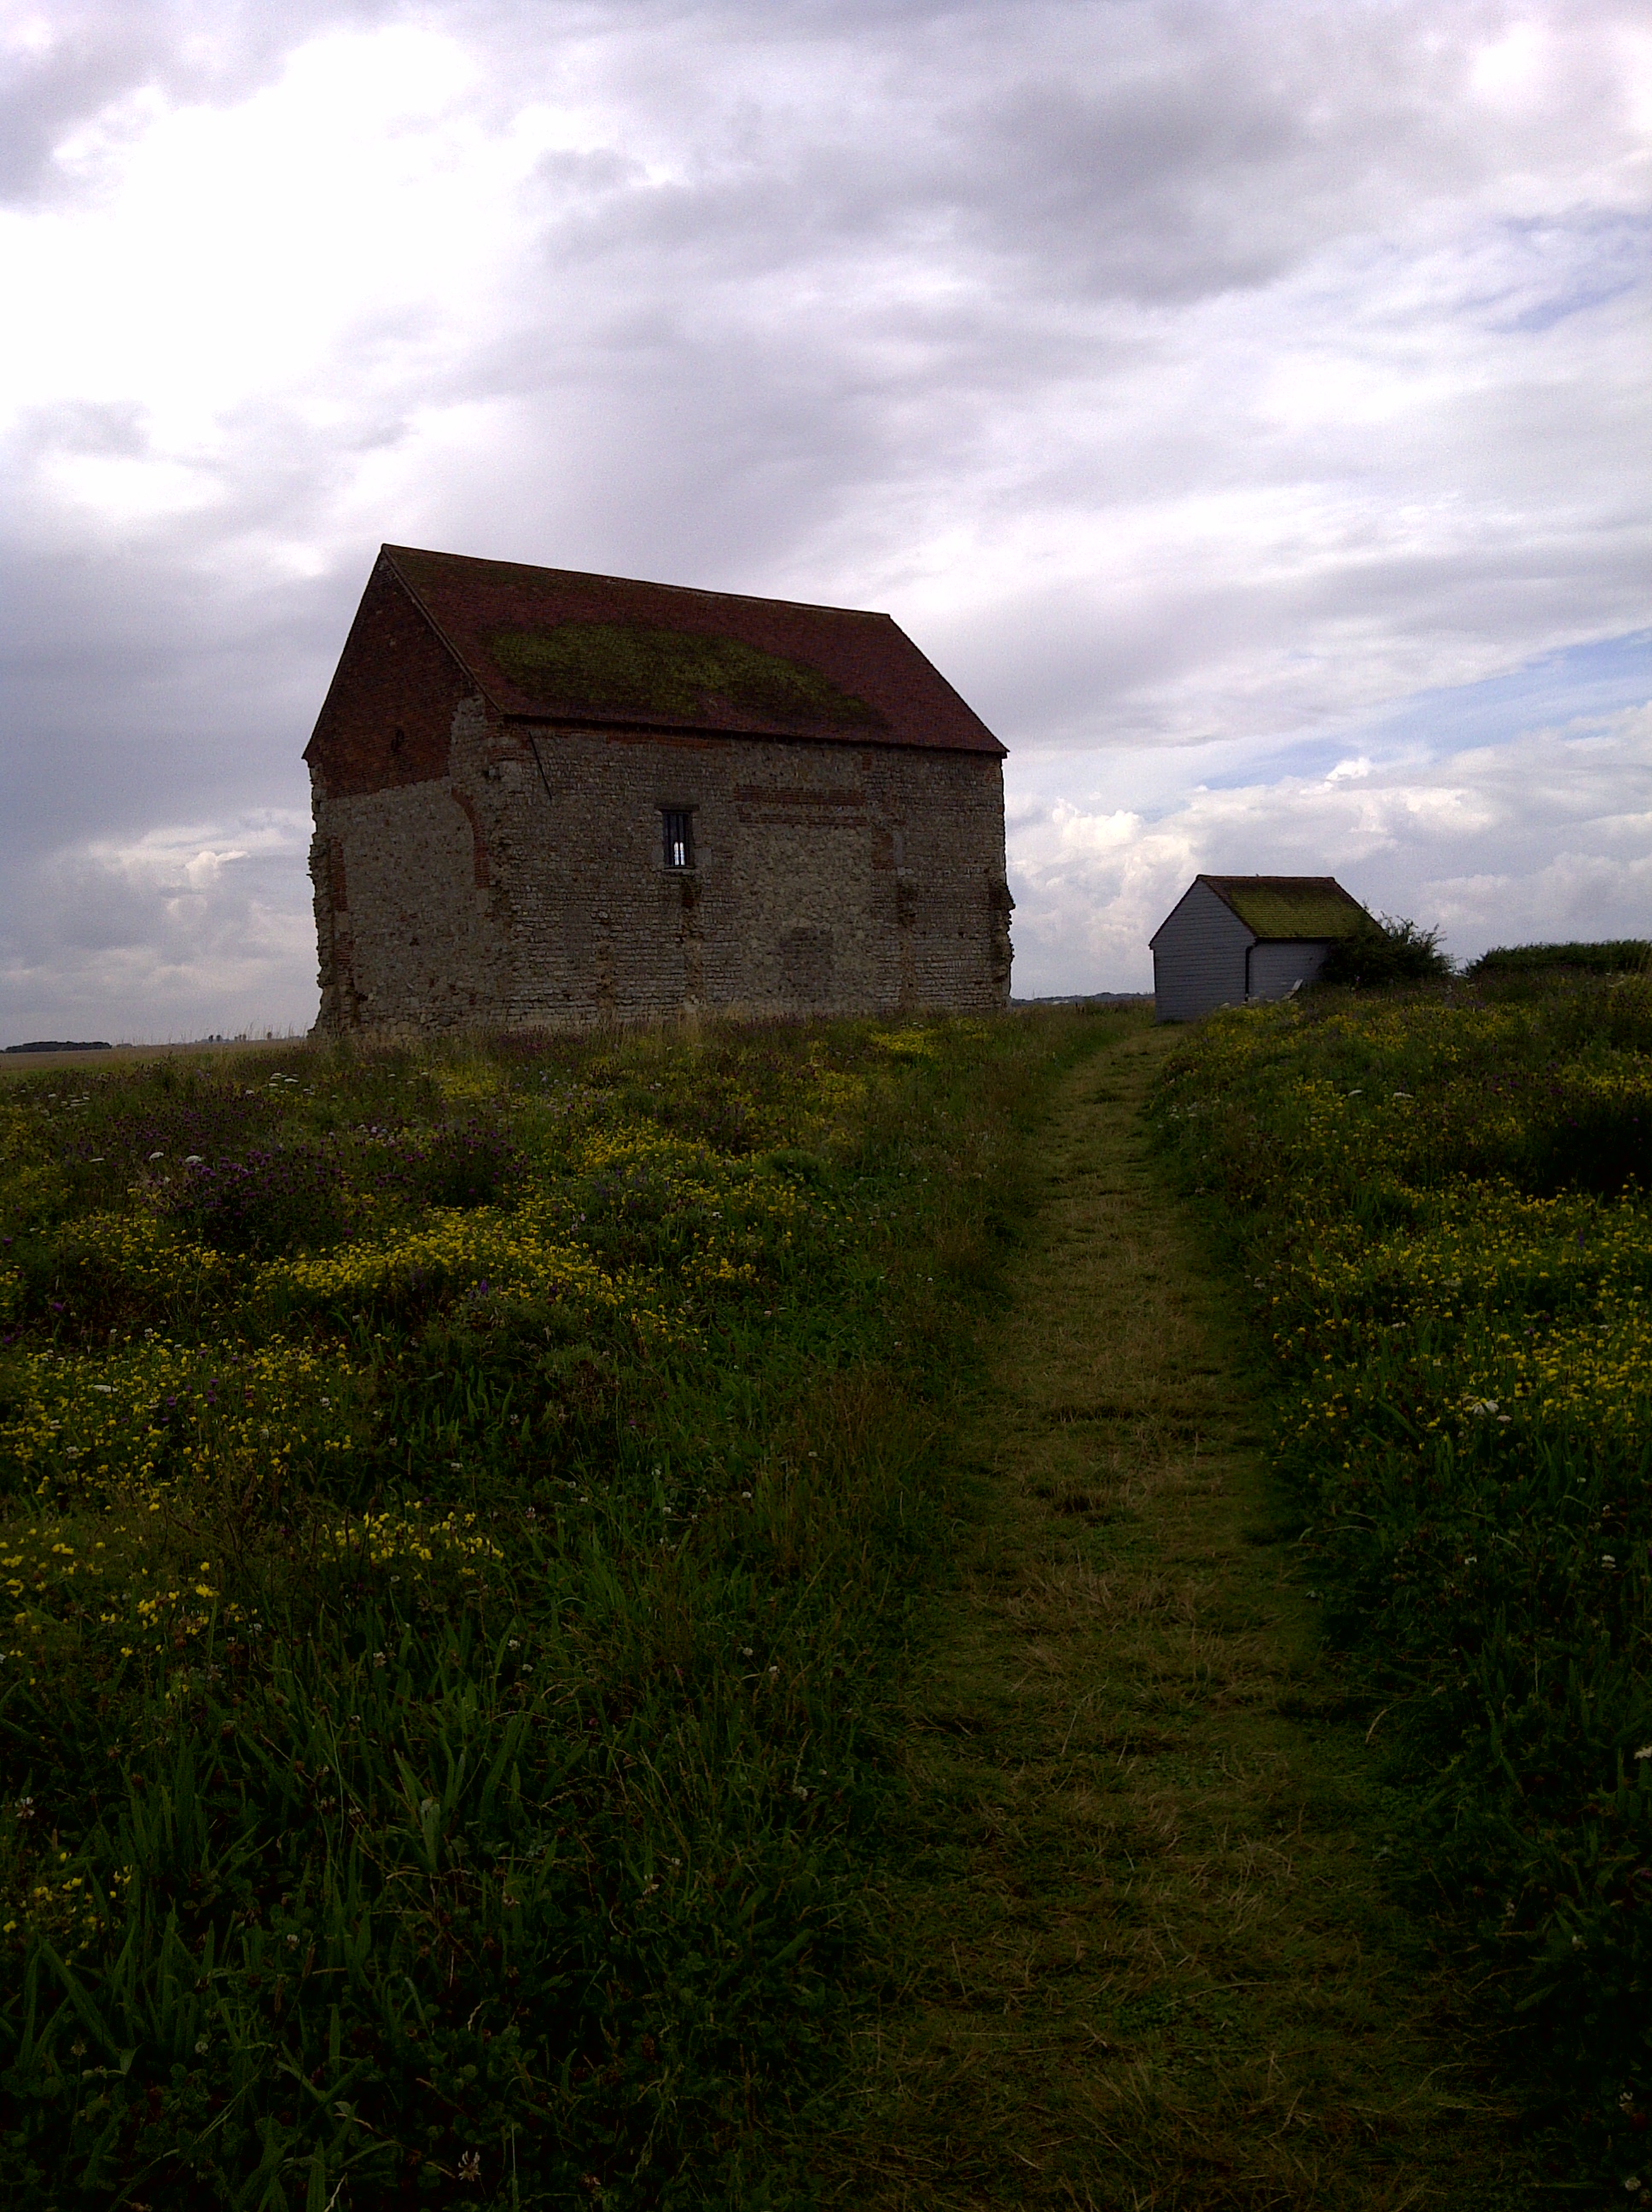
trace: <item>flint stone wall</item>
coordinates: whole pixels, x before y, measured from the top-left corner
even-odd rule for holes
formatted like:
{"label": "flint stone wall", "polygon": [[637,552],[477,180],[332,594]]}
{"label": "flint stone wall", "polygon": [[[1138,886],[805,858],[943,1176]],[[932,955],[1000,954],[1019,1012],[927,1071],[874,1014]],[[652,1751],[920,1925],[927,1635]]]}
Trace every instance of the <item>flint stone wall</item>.
{"label": "flint stone wall", "polygon": [[[395,1026],[529,1025],[662,1014],[689,1006],[793,1014],[907,1010],[993,1011],[1007,1006],[1011,957],[1000,763],[983,755],[844,744],[537,726],[495,716],[479,695],[453,698],[452,661],[422,672],[447,685],[446,742],[415,721],[411,696],[381,763],[371,757],[382,714],[316,748],[312,771],[316,832],[312,848],[324,1033]],[[662,817],[667,810],[692,815],[694,866],[683,872],[665,866]],[[419,684],[422,725],[441,684]],[[400,661],[429,648],[410,635]]]}

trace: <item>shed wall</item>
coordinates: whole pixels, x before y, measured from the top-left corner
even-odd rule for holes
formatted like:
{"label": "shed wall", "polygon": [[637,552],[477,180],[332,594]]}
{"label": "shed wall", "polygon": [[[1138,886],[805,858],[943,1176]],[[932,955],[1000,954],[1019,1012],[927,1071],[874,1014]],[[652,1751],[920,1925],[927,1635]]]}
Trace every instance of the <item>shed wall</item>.
{"label": "shed wall", "polygon": [[1153,937],[1156,1019],[1160,1022],[1196,1019],[1222,1006],[1243,1004],[1247,988],[1246,952],[1254,942],[1253,934],[1210,887],[1195,881]]}
{"label": "shed wall", "polygon": [[1295,985],[1309,985],[1318,975],[1330,951],[1330,940],[1298,939],[1260,941],[1251,949],[1249,967],[1250,996],[1254,1000],[1274,1000],[1285,997]]}

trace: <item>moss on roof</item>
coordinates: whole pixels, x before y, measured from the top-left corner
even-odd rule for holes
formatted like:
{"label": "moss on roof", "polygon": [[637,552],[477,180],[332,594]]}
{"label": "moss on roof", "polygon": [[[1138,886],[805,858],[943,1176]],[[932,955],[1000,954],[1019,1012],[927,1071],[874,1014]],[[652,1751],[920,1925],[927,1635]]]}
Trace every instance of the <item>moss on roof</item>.
{"label": "moss on roof", "polygon": [[1365,909],[1332,878],[1249,878],[1210,877],[1206,878],[1259,939],[1333,939],[1353,935],[1373,925]]}
{"label": "moss on roof", "polygon": [[546,628],[497,631],[488,642],[501,668],[525,694],[562,709],[592,714],[634,712],[700,722],[714,716],[718,702],[755,720],[781,724],[883,729],[887,720],[875,706],[841,689],[817,670],[734,639],[630,623],[570,621]]}

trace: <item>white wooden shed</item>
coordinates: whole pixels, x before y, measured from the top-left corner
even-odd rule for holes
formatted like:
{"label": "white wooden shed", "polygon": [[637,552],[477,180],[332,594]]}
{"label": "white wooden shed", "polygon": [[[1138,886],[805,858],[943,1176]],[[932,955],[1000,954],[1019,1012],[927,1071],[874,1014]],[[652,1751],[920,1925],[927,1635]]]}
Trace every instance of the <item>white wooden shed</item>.
{"label": "white wooden shed", "polygon": [[1372,925],[1367,911],[1331,877],[1223,876],[1200,874],[1150,940],[1154,957],[1156,1018],[1159,1022],[1195,1019],[1224,1006],[1283,998],[1295,987],[1316,978],[1334,941]]}

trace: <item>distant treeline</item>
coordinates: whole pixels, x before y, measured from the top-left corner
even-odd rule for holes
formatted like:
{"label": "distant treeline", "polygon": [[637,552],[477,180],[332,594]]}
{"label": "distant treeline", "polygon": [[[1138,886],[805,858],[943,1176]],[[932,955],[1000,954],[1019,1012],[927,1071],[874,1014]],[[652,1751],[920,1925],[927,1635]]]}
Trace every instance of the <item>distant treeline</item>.
{"label": "distant treeline", "polygon": [[101,1051],[113,1049],[108,1041],[33,1041],[0,1048],[10,1054],[80,1051]]}
{"label": "distant treeline", "polygon": [[1545,944],[1490,949],[1464,971],[1471,979],[1566,969],[1599,974],[1644,973],[1652,964],[1652,941],[1630,939],[1596,943]]}

